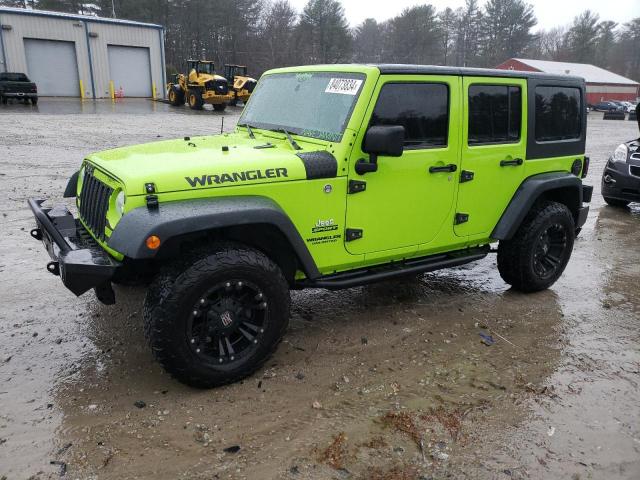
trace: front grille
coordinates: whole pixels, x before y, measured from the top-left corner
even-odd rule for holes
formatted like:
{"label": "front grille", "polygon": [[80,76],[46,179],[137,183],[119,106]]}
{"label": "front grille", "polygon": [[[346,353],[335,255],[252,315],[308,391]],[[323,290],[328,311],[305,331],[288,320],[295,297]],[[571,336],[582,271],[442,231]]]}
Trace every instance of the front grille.
{"label": "front grille", "polygon": [[640,166],[630,166],[630,174],[635,176],[640,177]]}
{"label": "front grille", "polygon": [[101,240],[105,240],[105,232],[106,218],[113,189],[96,178],[93,174],[93,167],[87,166],[84,173],[82,188],[79,200],[80,201],[79,210],[80,217],[95,236]]}

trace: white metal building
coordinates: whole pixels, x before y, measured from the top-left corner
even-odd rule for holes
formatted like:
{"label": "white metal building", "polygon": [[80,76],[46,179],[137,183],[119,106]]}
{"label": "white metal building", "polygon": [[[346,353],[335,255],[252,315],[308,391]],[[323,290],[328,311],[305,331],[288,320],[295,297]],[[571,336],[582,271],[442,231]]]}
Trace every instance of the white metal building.
{"label": "white metal building", "polygon": [[17,8],[0,7],[0,71],[23,72],[37,83],[39,96],[52,96],[94,98],[109,98],[113,90],[120,91],[126,97],[163,97],[166,80],[164,54],[164,28],[159,25],[131,21]]}

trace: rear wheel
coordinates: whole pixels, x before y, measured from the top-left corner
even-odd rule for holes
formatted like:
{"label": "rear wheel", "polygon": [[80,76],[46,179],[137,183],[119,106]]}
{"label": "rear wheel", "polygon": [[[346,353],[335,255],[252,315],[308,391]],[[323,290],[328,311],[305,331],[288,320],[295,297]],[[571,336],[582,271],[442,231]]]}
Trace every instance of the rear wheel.
{"label": "rear wheel", "polygon": [[168,99],[169,103],[173,106],[183,106],[185,102],[184,101],[184,93],[181,88],[177,86],[174,86],[169,89],[168,95]]}
{"label": "rear wheel", "polygon": [[520,226],[512,239],[500,241],[497,256],[498,268],[502,278],[515,289],[525,292],[534,292],[549,288],[562,274],[571,256],[575,237],[575,225],[572,213],[564,204],[549,201],[540,203],[533,207]]}
{"label": "rear wheel", "polygon": [[202,110],[204,102],[202,96],[202,92],[197,89],[190,89],[188,95],[188,101],[190,109],[198,110]]}
{"label": "rear wheel", "polygon": [[8,102],[8,98],[2,95],[0,95],[0,99],[2,103],[6,105]]}
{"label": "rear wheel", "polygon": [[608,197],[603,197],[606,203],[611,206],[620,208],[624,208],[628,206],[630,202],[628,201],[621,200]]}
{"label": "rear wheel", "polygon": [[215,111],[223,111],[225,110],[227,105],[224,103],[220,103],[222,104],[213,104],[213,107]]}
{"label": "rear wheel", "polygon": [[33,97],[32,96],[31,101],[34,106],[38,104],[38,99],[37,97]]}
{"label": "rear wheel", "polygon": [[167,371],[180,381],[194,387],[209,388],[237,381],[253,373],[272,355],[285,332],[288,324],[290,299],[287,282],[278,266],[261,252],[242,245],[229,243],[219,245],[215,249],[194,254],[191,258],[176,262],[158,275],[148,290],[144,308],[145,333],[155,356]]}

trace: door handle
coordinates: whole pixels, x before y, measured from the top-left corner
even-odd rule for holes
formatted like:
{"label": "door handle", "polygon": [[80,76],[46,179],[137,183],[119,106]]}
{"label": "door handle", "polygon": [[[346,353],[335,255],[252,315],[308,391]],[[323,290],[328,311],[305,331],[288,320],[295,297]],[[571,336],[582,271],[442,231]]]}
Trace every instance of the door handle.
{"label": "door handle", "polygon": [[455,164],[447,164],[449,165],[437,166],[431,166],[429,169],[429,173],[451,172],[455,172],[457,169],[457,165]]}
{"label": "door handle", "polygon": [[521,158],[514,158],[516,159],[509,160],[505,159],[500,161],[500,165],[501,167],[510,166],[519,166],[523,164],[523,159]]}

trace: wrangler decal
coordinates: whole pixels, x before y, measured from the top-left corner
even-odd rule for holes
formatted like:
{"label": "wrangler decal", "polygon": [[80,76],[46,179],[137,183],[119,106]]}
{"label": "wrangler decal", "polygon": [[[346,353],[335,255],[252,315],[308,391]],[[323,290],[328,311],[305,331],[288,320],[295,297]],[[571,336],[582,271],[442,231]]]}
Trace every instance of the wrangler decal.
{"label": "wrangler decal", "polygon": [[184,178],[192,188],[208,186],[216,184],[232,183],[284,177],[288,177],[288,173],[287,168],[270,168],[263,170],[250,170],[246,171],[207,175],[205,174],[199,176],[189,177]]}

